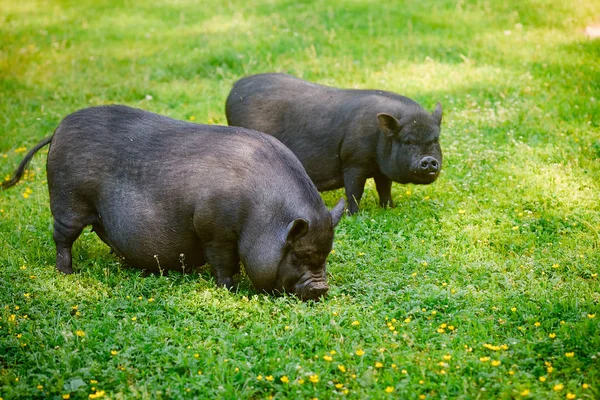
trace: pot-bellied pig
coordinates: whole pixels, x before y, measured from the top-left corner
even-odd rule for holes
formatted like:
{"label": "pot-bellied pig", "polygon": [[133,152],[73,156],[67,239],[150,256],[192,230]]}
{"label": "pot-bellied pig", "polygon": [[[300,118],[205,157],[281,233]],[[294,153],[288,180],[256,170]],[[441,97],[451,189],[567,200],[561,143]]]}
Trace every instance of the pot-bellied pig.
{"label": "pot-bellied pig", "polygon": [[439,102],[431,115],[413,100],[393,93],[376,90],[347,90],[317,85],[286,74],[261,74],[243,78],[235,83],[226,101],[226,114],[229,125],[254,129],[275,136],[296,154],[319,191],[345,188],[350,214],[357,212],[366,181],[370,177],[374,178],[382,207],[394,205],[391,196],[391,181],[402,183],[429,184],[435,181],[439,175],[442,164],[442,152],[438,141],[442,117],[442,108]]}
{"label": "pot-bellied pig", "polygon": [[64,119],[51,137],[41,142],[30,151],[21,163],[12,180],[2,185],[9,188],[19,180],[28,162],[37,150],[50,142],[47,164],[50,205],[54,220],[54,239],[56,246],[56,268],[65,273],[72,273],[72,245],[86,226],[91,225],[96,233],[127,265],[151,271],[179,269],[210,263],[218,285],[230,288],[234,285],[233,276],[240,271],[240,260],[253,284],[259,291],[296,293],[301,299],[317,299],[327,292],[326,259],[331,250],[335,227],[344,212],[343,198],[330,213],[299,161],[290,150],[268,135],[248,129],[188,123],[137,109],[114,105],[88,108],[75,112]]}

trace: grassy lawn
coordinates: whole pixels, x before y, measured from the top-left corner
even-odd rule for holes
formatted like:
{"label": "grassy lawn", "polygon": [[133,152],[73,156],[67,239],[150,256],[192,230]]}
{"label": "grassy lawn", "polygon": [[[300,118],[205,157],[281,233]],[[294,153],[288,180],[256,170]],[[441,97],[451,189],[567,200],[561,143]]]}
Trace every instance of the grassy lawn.
{"label": "grassy lawn", "polygon": [[[328,267],[331,290],[325,302],[304,304],[292,297],[271,297],[256,293],[244,276],[236,294],[216,288],[208,270],[186,275],[144,276],[138,271],[122,268],[103,243],[88,228],[74,246],[75,275],[63,276],[54,270],[55,253],[45,174],[45,150],[36,156],[25,181],[0,195],[0,398],[117,398],[262,398],[543,399],[600,399],[600,40],[587,39],[582,30],[600,16],[600,3],[592,1],[509,0],[505,1],[449,0],[412,2],[260,0],[153,1],[105,0],[54,1],[6,0],[0,8],[0,180],[12,172],[28,148],[52,133],[62,118],[77,109],[100,104],[121,103],[178,118],[225,125],[224,102],[234,80],[251,73],[281,71],[333,86],[384,89],[407,95],[431,111],[439,99],[445,108],[441,141],[445,156],[443,174],[432,186],[393,185],[395,210],[379,210],[374,184],[369,181],[360,213],[339,223]],[[322,194],[331,208],[343,191]]]}

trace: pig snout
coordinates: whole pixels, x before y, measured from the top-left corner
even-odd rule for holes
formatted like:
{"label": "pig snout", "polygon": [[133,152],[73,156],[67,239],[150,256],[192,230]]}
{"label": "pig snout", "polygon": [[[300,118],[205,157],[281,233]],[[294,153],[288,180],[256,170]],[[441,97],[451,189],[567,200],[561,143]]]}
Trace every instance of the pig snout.
{"label": "pig snout", "polygon": [[430,156],[424,156],[419,162],[419,170],[421,173],[428,174],[435,174],[439,171],[440,163],[434,157]]}
{"label": "pig snout", "polygon": [[326,281],[321,279],[317,280],[310,279],[300,284],[296,285],[296,294],[304,301],[310,300],[317,301],[328,292],[329,286]]}

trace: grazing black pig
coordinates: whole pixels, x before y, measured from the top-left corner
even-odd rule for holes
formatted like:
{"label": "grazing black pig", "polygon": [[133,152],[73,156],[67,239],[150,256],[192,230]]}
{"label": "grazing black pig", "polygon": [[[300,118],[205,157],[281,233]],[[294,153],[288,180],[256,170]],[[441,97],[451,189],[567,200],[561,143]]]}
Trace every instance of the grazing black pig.
{"label": "grazing black pig", "polygon": [[442,152],[438,141],[442,117],[441,103],[437,103],[435,111],[431,115],[413,100],[393,93],[376,90],[347,90],[317,85],[286,74],[260,74],[243,78],[235,83],[226,101],[226,114],[229,125],[254,129],[275,136],[296,154],[319,191],[324,191],[345,187],[351,214],[357,212],[367,178],[373,177],[379,194],[381,207],[393,206],[391,195],[391,181],[402,183],[429,184],[437,180],[442,164]]}
{"label": "grazing black pig", "polygon": [[28,162],[37,150],[50,142],[47,167],[51,211],[54,217],[54,239],[56,246],[56,268],[65,273],[72,273],[72,245],[86,225],[91,225],[100,238],[129,266],[154,271],[211,264],[218,285],[230,288],[242,262],[253,285],[260,291],[296,293],[302,299],[317,299],[328,291],[325,262],[332,246],[335,226],[343,215],[344,203],[343,198],[331,212],[327,210],[317,190],[294,154],[273,137],[249,129],[194,124],[123,106],[88,107],[64,118],[52,137],[39,143],[22,161],[12,180],[2,185],[9,188],[19,180]]}

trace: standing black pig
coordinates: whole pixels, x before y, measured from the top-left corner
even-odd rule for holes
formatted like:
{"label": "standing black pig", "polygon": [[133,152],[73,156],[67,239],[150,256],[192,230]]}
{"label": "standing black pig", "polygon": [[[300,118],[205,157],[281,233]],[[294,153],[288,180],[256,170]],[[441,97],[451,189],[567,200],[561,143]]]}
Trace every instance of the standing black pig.
{"label": "standing black pig", "polygon": [[298,159],[278,141],[267,135],[248,129],[194,124],[123,106],[103,106],[80,110],[66,117],[50,138],[44,140],[28,153],[11,180],[2,186],[9,187],[19,180],[28,162],[37,150],[50,142],[47,167],[51,211],[54,217],[54,239],[56,246],[56,268],[65,273],[72,273],[71,246],[87,224],[129,265],[148,270],[182,269],[183,264],[193,266],[211,264],[218,285],[230,288],[242,262],[251,281],[259,291],[296,293],[302,299],[316,299],[327,292],[325,261],[332,247],[334,228],[343,213],[343,199],[329,212]]}
{"label": "standing black pig", "polygon": [[346,90],[317,85],[286,74],[260,74],[244,78],[236,82],[226,101],[226,114],[229,125],[253,129],[273,135],[280,140],[296,154],[319,191],[324,191],[345,187],[351,214],[357,212],[366,180],[373,176],[379,194],[381,207],[393,206],[391,195],[391,181],[402,183],[429,184],[437,180],[442,164],[442,152],[438,141],[442,117],[441,103],[437,103],[435,111],[431,115],[413,100],[393,93],[376,90]]}

